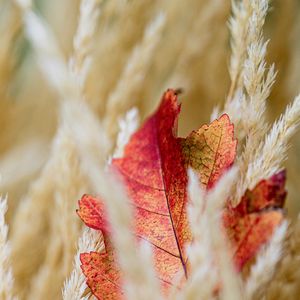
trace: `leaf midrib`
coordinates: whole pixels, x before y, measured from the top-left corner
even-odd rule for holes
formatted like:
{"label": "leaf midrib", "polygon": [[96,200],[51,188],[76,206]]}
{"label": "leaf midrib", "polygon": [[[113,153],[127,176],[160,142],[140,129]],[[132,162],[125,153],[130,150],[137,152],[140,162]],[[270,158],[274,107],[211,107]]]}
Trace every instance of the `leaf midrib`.
{"label": "leaf midrib", "polygon": [[162,158],[160,149],[160,145],[158,135],[158,133],[157,118],[154,118],[155,130],[155,135],[157,142],[155,148],[156,148],[158,153],[159,159],[160,168],[162,173],[162,178],[164,189],[165,194],[168,208],[169,215],[170,217],[171,223],[175,238],[177,247],[179,252],[179,256],[185,275],[185,277],[187,277],[187,273],[186,266],[184,262],[182,253],[180,245],[178,239],[174,224],[171,212],[169,203],[169,199],[168,194],[166,190],[165,176],[163,167],[162,166]]}

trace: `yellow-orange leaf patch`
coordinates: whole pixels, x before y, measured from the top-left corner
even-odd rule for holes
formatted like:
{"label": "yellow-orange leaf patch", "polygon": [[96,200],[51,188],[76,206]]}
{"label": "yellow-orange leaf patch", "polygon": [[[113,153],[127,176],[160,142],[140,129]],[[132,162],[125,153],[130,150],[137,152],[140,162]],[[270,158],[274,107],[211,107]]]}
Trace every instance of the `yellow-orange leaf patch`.
{"label": "yellow-orange leaf patch", "polygon": [[211,188],[215,183],[233,163],[235,158],[237,141],[234,138],[234,127],[227,114],[223,114],[220,118],[208,125],[204,125],[198,130],[193,131],[188,137],[182,140],[182,148],[187,166],[191,167],[198,172],[202,184],[208,188]]}

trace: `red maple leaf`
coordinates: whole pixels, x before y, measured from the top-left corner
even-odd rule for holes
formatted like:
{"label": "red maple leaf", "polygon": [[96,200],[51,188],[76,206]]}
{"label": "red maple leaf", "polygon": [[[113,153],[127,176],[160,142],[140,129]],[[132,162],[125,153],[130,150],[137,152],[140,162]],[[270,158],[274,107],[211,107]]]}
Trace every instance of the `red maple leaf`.
{"label": "red maple leaf", "polygon": [[235,264],[240,271],[245,264],[253,258],[261,246],[267,242],[277,226],[280,224],[283,219],[282,209],[286,195],[285,186],[286,175],[285,171],[281,171],[267,180],[260,181],[253,190],[247,190],[241,200],[238,206],[234,208],[228,203],[223,215],[224,225],[233,248],[234,258]]}
{"label": "red maple leaf", "polygon": [[[153,246],[155,266],[156,271],[162,287],[166,292],[171,285],[175,275],[180,271],[188,276],[187,258],[185,251],[186,246],[192,239],[188,224],[186,211],[187,197],[186,189],[187,179],[186,167],[190,166],[198,172],[200,181],[208,188],[212,187],[220,177],[233,163],[236,152],[236,143],[233,132],[233,126],[226,114],[210,124],[202,126],[199,130],[193,132],[185,139],[177,137],[177,123],[180,107],[177,102],[177,94],[172,90],[167,90],[158,109],[131,138],[125,149],[124,157],[120,159],[113,159],[111,167],[120,174],[127,189],[128,194],[135,207],[134,223],[137,240],[143,239]],[[122,295],[122,275],[115,260],[114,250],[110,242],[110,233],[104,205],[100,199],[85,195],[79,202],[78,214],[87,226],[103,232],[106,246],[105,252],[101,253],[94,252],[81,254],[82,269],[87,279],[87,284],[98,299],[119,299]],[[233,234],[240,229],[244,234],[249,229],[258,232],[262,225],[254,226],[247,218],[253,211],[245,210],[243,214],[241,207],[250,202],[254,205],[265,202],[261,197],[261,201],[250,200],[252,193],[248,191],[240,204],[237,208],[228,207],[224,214],[224,222],[231,240],[235,246],[242,242],[248,245],[243,235]],[[253,257],[261,244],[267,241],[273,229],[278,223],[279,217],[271,224],[275,225],[251,249],[251,254],[237,250],[235,260],[239,267]],[[267,224],[266,219],[269,215],[263,211],[267,207],[257,206],[261,220],[261,224]],[[272,197],[269,190],[268,203],[270,210],[279,199]],[[264,190],[264,182],[258,190]],[[252,197],[256,197],[256,189],[254,189]],[[274,192],[277,196],[277,186]],[[282,215],[276,211],[276,216]]]}

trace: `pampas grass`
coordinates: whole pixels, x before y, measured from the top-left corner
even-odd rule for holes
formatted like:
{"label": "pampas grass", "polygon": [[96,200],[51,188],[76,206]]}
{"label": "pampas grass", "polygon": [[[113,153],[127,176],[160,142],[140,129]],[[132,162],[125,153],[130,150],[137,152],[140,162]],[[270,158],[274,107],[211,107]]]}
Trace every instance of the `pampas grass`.
{"label": "pampas grass", "polygon": [[6,299],[10,300],[14,298],[12,296],[13,294],[13,279],[12,270],[10,264],[10,246],[7,240],[8,232],[8,227],[5,222],[5,214],[7,210],[7,198],[1,198],[0,201],[0,266],[1,270],[0,279],[0,295],[1,299]]}
{"label": "pampas grass", "polygon": [[[79,253],[87,251],[104,251],[102,235],[83,227],[75,212],[78,200],[83,193],[98,193],[105,199],[114,234],[113,241],[124,276],[124,289],[127,299],[166,299],[160,292],[152,261],[152,249],[146,244],[136,245],[131,230],[133,212],[118,176],[106,172],[111,157],[121,157],[125,146],[141,122],[156,106],[164,89],[168,87],[180,88],[184,90],[180,132],[184,133],[209,120],[211,111],[216,106],[210,118],[215,119],[224,111],[229,114],[235,125],[235,134],[239,141],[238,155],[235,168],[226,174],[211,192],[205,193],[198,184],[195,175],[189,171],[189,218],[194,239],[187,249],[191,270],[191,274],[182,290],[172,289],[168,299],[298,299],[300,288],[300,263],[299,220],[292,220],[299,212],[298,196],[299,162],[296,151],[289,151],[291,139],[297,131],[300,119],[299,68],[293,67],[299,60],[299,13],[293,13],[300,4],[295,0],[281,1],[234,0],[230,9],[229,1],[216,0],[204,1],[188,0],[183,8],[182,1],[142,1],[102,0],[60,1],[0,0],[0,154],[1,192],[9,196],[0,200],[0,299],[79,299],[90,299],[91,295],[80,268]],[[238,275],[232,264],[230,248],[225,238],[220,220],[220,210],[229,196],[236,205],[245,191],[284,167],[289,157],[288,181],[291,182],[287,218],[274,234],[268,245],[264,245],[252,265],[249,274]],[[272,120],[291,98],[295,99],[275,121]],[[299,137],[294,140],[293,150],[298,148]],[[221,281],[222,286],[217,296],[215,288]],[[229,18],[229,30],[225,25]]]}
{"label": "pampas grass", "polygon": [[285,220],[276,230],[272,238],[269,242],[269,244],[261,249],[256,262],[252,267],[250,273],[249,277],[246,283],[245,292],[247,299],[261,299],[264,295],[265,290],[267,286],[270,282],[275,272],[277,264],[281,258],[283,249],[282,250],[283,243],[287,229],[288,225]]}
{"label": "pampas grass", "polygon": [[[81,267],[80,268],[81,263],[79,257],[80,253],[88,252],[93,251],[97,251],[101,252],[104,248],[103,238],[101,234],[89,228],[85,228],[82,232],[78,242],[77,252],[74,259],[73,268],[71,275],[65,281],[62,293],[62,297],[64,300],[81,299],[89,299],[91,295],[88,293],[86,293],[87,288],[86,283],[86,279],[82,272]],[[88,294],[85,296],[83,295]]]}

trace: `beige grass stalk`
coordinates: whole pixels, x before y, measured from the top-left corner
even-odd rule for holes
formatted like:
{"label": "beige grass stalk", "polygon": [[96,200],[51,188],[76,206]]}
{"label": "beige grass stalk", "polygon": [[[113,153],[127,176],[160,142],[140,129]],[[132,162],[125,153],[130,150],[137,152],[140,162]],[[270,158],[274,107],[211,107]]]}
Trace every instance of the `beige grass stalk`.
{"label": "beige grass stalk", "polygon": [[11,3],[0,3],[1,8],[0,31],[1,37],[0,60],[0,90],[1,100],[0,105],[3,102],[7,95],[7,91],[11,81],[12,81],[13,69],[15,62],[14,52],[15,44],[15,40],[21,28],[21,23],[19,19],[19,15]]}
{"label": "beige grass stalk", "polygon": [[72,114],[67,108],[66,119],[77,142],[79,152],[80,150],[83,167],[89,175],[95,192],[101,196],[107,206],[108,211],[114,234],[113,239],[120,265],[123,271],[125,284],[124,289],[128,299],[161,299],[158,283],[155,277],[152,268],[150,254],[145,245],[138,247],[134,236],[131,229],[133,217],[129,201],[120,181],[115,178],[112,174],[105,172],[99,166],[98,162],[101,156],[102,149],[99,146],[99,135],[91,135],[95,132],[84,122],[79,124],[72,122]]}
{"label": "beige grass stalk", "polygon": [[[86,74],[86,69],[80,69],[81,61],[77,61],[77,57],[89,60],[88,51],[77,53],[75,47],[73,56],[70,63],[70,67],[69,69],[64,59],[54,36],[51,31],[41,18],[29,10],[24,10],[24,19],[27,35],[34,47],[42,69],[49,83],[53,85],[60,94],[61,98],[65,100],[62,105],[62,114],[66,113],[68,104],[64,103],[74,99],[76,103],[71,105],[70,109],[74,115],[71,117],[75,124],[81,121],[91,125],[91,130],[96,130],[92,133],[99,136],[103,131],[96,117],[86,104],[82,101],[84,97],[78,88],[76,81],[73,78],[78,76],[85,83]],[[97,146],[102,149],[104,157],[110,147],[108,140],[103,133],[100,143]],[[73,42],[76,44],[82,42],[86,38],[82,37],[84,29],[79,27],[76,36],[77,40]],[[90,6],[85,3],[83,6],[88,8],[88,12],[92,13],[92,16],[96,21],[93,9],[97,3],[97,1],[90,0],[92,4]],[[90,23],[88,23],[87,34],[88,34],[87,39],[91,44],[91,28],[95,27]],[[75,67],[83,71],[83,75],[73,71]],[[85,26],[86,22],[79,22],[79,26]],[[82,7],[82,13],[87,14],[86,13]],[[54,75],[59,74],[59,79]],[[43,42],[49,43],[43,46]],[[81,138],[85,138],[83,134]],[[63,114],[63,120],[65,117]]]}
{"label": "beige grass stalk", "polygon": [[58,225],[58,227],[53,238],[60,238],[63,252],[62,262],[60,268],[61,271],[64,276],[68,275],[72,268],[71,264],[75,250],[75,246],[80,232],[81,222],[74,213],[77,207],[77,201],[88,189],[88,184],[87,179],[84,175],[80,167],[80,163],[72,137],[64,132],[64,128],[62,124],[61,132],[57,133],[60,137],[62,145],[60,155],[60,161],[56,167],[55,188],[56,188],[54,196],[55,204],[55,216],[52,217],[53,221]]}
{"label": "beige grass stalk", "polygon": [[[154,274],[153,267],[149,250],[147,249],[150,245],[143,244],[139,247],[132,232],[132,225],[133,215],[125,192],[121,186],[120,182],[112,178],[111,174],[101,174],[97,169],[93,170],[89,168],[92,176],[95,180],[95,186],[107,205],[111,223],[114,230],[113,239],[120,265],[124,275],[124,289],[127,299],[137,300],[142,299],[161,299],[160,291],[158,282]],[[147,251],[144,250],[146,246]]]}
{"label": "beige grass stalk", "polygon": [[[70,269],[71,258],[74,254],[73,250],[78,233],[78,219],[75,214],[75,202],[80,196],[86,188],[84,181],[80,175],[80,170],[78,164],[73,161],[68,161],[68,165],[63,179],[64,185],[60,185],[56,180],[55,185],[55,195],[58,202],[53,214],[57,215],[57,219],[54,217],[50,219],[52,236],[49,241],[50,246],[46,256],[45,263],[33,281],[30,297],[35,298],[47,298],[56,297],[57,289],[61,281]],[[44,22],[28,8],[24,8],[24,20],[28,37],[31,41],[34,47],[42,69],[48,80],[57,90],[64,101],[76,100],[78,101],[84,97],[80,92],[86,79],[87,64],[83,67],[78,59],[88,60],[88,50],[84,51],[78,54],[75,48],[73,57],[68,68],[58,45],[53,34]],[[65,151],[68,157],[76,159],[76,150],[68,145],[58,153]],[[87,106],[82,103],[84,116],[89,124],[91,118],[95,118]],[[75,45],[83,43],[84,38],[83,33],[85,28],[79,28]],[[96,3],[92,2],[92,9],[85,1],[85,9],[82,8],[82,13],[86,13],[85,10],[92,13]],[[55,138],[62,141],[67,137],[65,132],[71,132],[64,128],[62,136],[59,132]],[[87,33],[88,37],[87,40],[91,40],[91,31],[92,24],[88,23]],[[57,172],[63,172],[61,162],[57,162],[55,166]],[[67,237],[71,232],[70,241],[66,243],[65,238],[66,229],[72,231],[67,233]],[[58,264],[61,271],[59,274],[54,274]],[[87,24],[83,21],[79,23],[79,27]],[[62,250],[65,250],[62,260],[60,254]],[[71,188],[74,193],[66,192]],[[65,185],[68,178],[70,184]],[[80,180],[74,179],[79,175]],[[41,42],[47,43],[48,45],[41,44]],[[76,83],[81,83],[78,88]],[[60,74],[59,79],[55,75]],[[64,216],[60,222],[61,215]],[[76,115],[79,119],[81,116]],[[52,285],[48,284],[52,281]]]}
{"label": "beige grass stalk", "polygon": [[72,272],[69,278],[65,281],[64,286],[62,292],[62,296],[63,300],[74,300],[74,299],[78,300],[80,299],[85,300],[89,299],[90,295],[84,296],[87,288],[86,282],[86,278],[82,272],[80,265],[81,265],[80,258],[80,254],[86,252],[95,251],[99,251],[99,252],[103,251],[104,247],[103,239],[101,233],[96,231],[89,228],[84,228],[78,242],[77,252],[74,259],[74,267]]}
{"label": "beige grass stalk", "polygon": [[[98,137],[102,134],[101,138],[97,139],[99,142],[98,147],[102,149],[103,156],[101,160],[103,162],[105,161],[105,157],[110,148],[110,144],[103,131],[102,127],[94,113],[84,101],[84,96],[81,92],[74,78],[77,75],[73,73],[72,68],[68,68],[61,51],[52,32],[51,31],[42,19],[31,11],[25,10],[24,13],[24,19],[27,35],[33,46],[34,46],[37,57],[40,62],[41,67],[48,82],[54,86],[63,101],[61,106],[63,118],[68,117],[63,114],[68,114],[68,109],[73,112],[71,117],[75,125],[85,122],[91,125],[92,134],[98,135]],[[72,64],[76,64],[75,58],[76,56],[74,53]],[[47,41],[49,45],[46,46],[41,43]],[[75,102],[68,107],[67,101],[68,102]],[[81,137],[86,140],[84,132]],[[59,79],[54,75],[59,74]],[[40,34],[43,38],[39,39]],[[81,126],[79,124],[77,128]]]}
{"label": "beige grass stalk", "polygon": [[200,60],[201,55],[205,56],[206,51],[211,47],[211,32],[208,30],[213,20],[217,19],[223,10],[224,2],[217,0],[212,0],[208,2],[200,0],[199,3],[203,2],[202,8],[196,8],[199,12],[195,17],[195,19],[190,29],[189,34],[186,38],[182,43],[184,46],[176,62],[176,64],[171,77],[165,82],[164,86],[164,90],[165,90],[171,87],[179,87],[184,86],[187,90],[192,84],[187,77],[185,72],[188,65],[195,63],[195,57]]}
{"label": "beige grass stalk", "polygon": [[[18,35],[21,30],[21,23],[19,19],[19,15],[12,3],[6,1],[0,4],[0,34],[1,38],[0,57],[0,124],[1,132],[8,131],[9,126],[14,123],[12,121],[13,106],[9,93],[14,83],[16,60],[17,60],[16,53],[16,40]],[[9,145],[3,134],[1,134],[0,145],[0,154],[9,147]]]}
{"label": "beige grass stalk", "polygon": [[119,120],[119,132],[117,138],[116,147],[114,151],[113,158],[119,158],[123,156],[124,149],[133,133],[138,129],[139,123],[139,116],[137,108],[134,107],[127,112],[123,118]]}
{"label": "beige grass stalk", "polygon": [[149,247],[149,245],[138,246],[132,233],[132,222],[133,218],[126,194],[122,187],[121,183],[112,177],[111,174],[105,174],[96,168],[95,163],[88,168],[92,179],[93,178],[94,187],[101,196],[104,199],[108,209],[110,220],[114,230],[113,240],[115,245],[118,259],[124,275],[124,289],[127,299],[161,299],[158,282],[155,277],[151,262],[150,253],[148,249],[145,252],[145,247]]}
{"label": "beige grass stalk", "polygon": [[14,282],[12,271],[10,264],[10,254],[11,250],[7,239],[8,237],[8,227],[5,221],[5,216],[7,209],[7,197],[1,197],[0,200],[0,299],[7,300],[13,300],[13,280]]}
{"label": "beige grass stalk", "polygon": [[[70,239],[65,240],[64,232],[59,229],[64,228],[73,232],[76,226],[73,222],[77,223],[76,215],[71,220],[69,215],[74,215],[76,201],[86,186],[86,182],[82,177],[77,167],[76,157],[72,156],[73,146],[60,133],[54,141],[50,159],[39,177],[31,186],[27,196],[22,202],[15,216],[13,225],[12,240],[13,250],[12,254],[17,283],[21,286],[17,286],[18,290],[23,290],[24,294],[29,284],[30,278],[37,270],[39,266],[44,260],[48,261],[48,273],[43,271],[44,277],[52,271],[51,265],[56,266],[57,261],[49,259],[49,255],[55,257],[54,253],[59,253],[58,262],[62,259],[60,255],[61,247],[69,245],[65,250],[65,255],[71,257],[69,252],[74,246],[77,238],[70,236]],[[61,205],[69,207],[68,211],[58,209],[53,200],[58,197],[61,201],[63,196],[66,202]],[[58,278],[61,271],[63,274],[63,262],[58,271],[56,278]],[[54,229],[51,223],[60,224]],[[65,165],[65,161],[61,162],[64,157],[69,164]],[[26,247],[23,245],[36,245],[33,247]],[[39,291],[43,290],[39,281]],[[49,239],[51,236],[56,238],[53,240]],[[61,189],[59,188],[62,183],[64,187]],[[55,290],[54,283],[51,289]],[[51,203],[52,209],[48,210]],[[53,245],[48,249],[52,241]],[[56,243],[62,240],[61,244]],[[67,167],[66,171],[63,166]],[[69,216],[65,216],[67,212]],[[38,274],[42,274],[41,270]],[[36,278],[33,282],[37,282]]]}
{"label": "beige grass stalk", "polygon": [[214,107],[210,116],[210,122],[212,122],[218,118],[221,114],[220,113],[221,111],[219,106],[218,105]]}
{"label": "beige grass stalk", "polygon": [[[190,224],[193,236],[193,240],[192,244],[188,246],[187,253],[189,258],[190,268],[190,275],[184,287],[180,292],[176,291],[176,295],[172,295],[171,300],[173,296],[179,299],[185,300],[186,299],[194,300],[201,299],[205,300],[208,299],[212,299],[214,295],[214,290],[218,283],[218,276],[217,269],[214,262],[214,252],[212,248],[212,240],[209,228],[210,224],[209,220],[210,216],[207,214],[206,205],[205,192],[200,188],[198,176],[191,170],[189,170],[189,182],[188,187],[190,203],[188,209]],[[198,289],[200,285],[202,289]]]}
{"label": "beige grass stalk", "polygon": [[74,37],[73,43],[73,47],[74,51],[72,56],[69,61],[69,65],[71,72],[75,77],[77,82],[82,90],[85,86],[87,76],[90,70],[92,58],[91,57],[91,53],[94,42],[93,40],[96,31],[96,27],[100,13],[99,4],[104,0],[82,0],[80,6],[80,10],[78,23],[77,30]]}
{"label": "beige grass stalk", "polygon": [[[265,118],[266,101],[270,94],[271,88],[275,80],[275,71],[272,65],[267,72],[265,58],[266,54],[267,42],[263,42],[263,27],[268,9],[268,1],[251,0],[250,3],[252,13],[249,19],[249,26],[248,35],[249,45],[247,51],[247,58],[244,64],[243,71],[244,87],[246,94],[246,99],[240,98],[236,105],[236,109],[231,115],[236,115],[237,109],[244,112],[243,114],[238,114],[243,130],[246,135],[246,142],[244,150],[238,161],[240,169],[240,178],[237,187],[235,202],[237,203],[245,191],[248,187],[252,188],[260,179],[270,176],[270,172],[258,171],[260,175],[254,182],[250,182],[249,177],[252,176],[252,180],[256,174],[250,175],[257,160],[257,149],[262,150],[261,140],[263,139],[268,127]],[[274,160],[281,160],[281,155]],[[261,158],[265,161],[269,158]],[[236,128],[241,132],[239,126]],[[277,164],[277,170],[280,168]],[[233,102],[230,103],[234,107]],[[270,164],[274,164],[273,160]]]}
{"label": "beige grass stalk", "polygon": [[60,94],[63,99],[67,98],[70,99],[77,98],[79,93],[79,88],[73,78],[69,76],[69,72],[66,65],[66,61],[61,51],[54,35],[43,19],[36,14],[32,9],[30,0],[16,0],[23,12],[23,21],[27,37],[30,41],[34,48],[35,54],[40,67],[49,82]]}
{"label": "beige grass stalk", "polygon": [[300,288],[299,284],[300,280],[300,271],[299,267],[300,259],[300,214],[297,219],[292,226],[287,239],[286,240],[286,245],[284,254],[280,262],[273,279],[268,286],[266,290],[266,300],[289,299],[298,299],[300,292]]}
{"label": "beige grass stalk", "polygon": [[288,225],[287,221],[284,221],[276,230],[268,244],[269,245],[264,246],[263,248],[257,256],[257,261],[251,268],[250,274],[246,282],[245,289],[246,299],[264,299],[265,293],[267,286],[271,281],[276,271],[276,268],[282,256],[282,248]]}
{"label": "beige grass stalk", "polygon": [[[263,38],[263,27],[268,9],[268,0],[251,0],[243,2],[237,9],[237,3],[233,4],[233,9],[234,17],[232,18],[230,27],[233,41],[230,73],[235,75],[231,76],[233,79],[230,94],[225,105],[225,111],[229,113],[237,128],[241,142],[246,134],[247,140],[241,164],[241,168],[245,168],[253,153],[252,149],[256,147],[259,141],[263,136],[267,129],[265,117],[266,101],[270,94],[271,88],[275,80],[275,76],[274,65],[267,70],[267,65],[265,60],[267,45]],[[240,87],[233,93],[232,87],[236,84],[236,74],[239,74],[241,82]],[[242,54],[243,51],[238,52],[237,45],[243,48],[241,44],[246,48],[246,53]],[[245,34],[243,41],[236,41],[238,35],[241,39],[241,31]],[[247,20],[247,24],[237,21],[242,19]],[[237,71],[239,63],[241,65],[241,71]],[[245,91],[246,99],[242,96]],[[243,111],[244,113],[237,113],[237,111]],[[240,173],[245,173],[243,169]]]}
{"label": "beige grass stalk", "polygon": [[267,42],[263,42],[263,27],[268,9],[268,0],[260,1],[252,0],[251,4],[253,11],[250,19],[249,34],[250,44],[248,48],[248,56],[245,62],[243,71],[244,85],[247,95],[246,100],[241,108],[241,110],[245,112],[241,118],[242,127],[246,135],[246,142],[245,147],[239,162],[241,177],[241,181],[247,170],[249,162],[254,159],[255,151],[268,128],[266,120],[266,101],[270,94],[272,85],[274,83],[276,75],[273,64],[267,72],[265,67],[267,67],[265,59],[267,46]]}
{"label": "beige grass stalk", "polygon": [[56,151],[54,152],[58,154],[56,163],[54,167],[54,198],[52,202],[52,208],[50,212],[50,231],[48,239],[48,246],[46,250],[46,255],[44,263],[33,279],[30,291],[28,297],[31,299],[54,299],[58,297],[63,280],[70,272],[72,268],[72,261],[75,251],[75,246],[79,235],[81,222],[75,213],[77,205],[77,201],[88,188],[86,177],[82,174],[72,137],[67,135],[63,126],[61,127],[54,142]]}
{"label": "beige grass stalk", "polygon": [[242,83],[242,76],[243,64],[246,58],[248,43],[248,39],[249,19],[252,12],[252,9],[250,4],[250,0],[232,0],[232,16],[229,21],[229,27],[231,35],[231,55],[229,68],[229,72],[231,80],[231,84],[230,89],[225,107],[232,101],[235,94],[237,90],[241,89]]}
{"label": "beige grass stalk", "polygon": [[238,172],[236,168],[233,168],[226,173],[219,181],[213,189],[213,190],[209,192],[206,199],[209,224],[210,231],[212,242],[212,247],[215,251],[219,267],[219,274],[222,284],[222,288],[220,292],[220,299],[229,300],[239,300],[243,298],[240,279],[234,268],[230,252],[221,223],[221,209],[229,197],[231,188],[236,180]]}
{"label": "beige grass stalk", "polygon": [[237,90],[239,91],[236,91],[230,102],[226,103],[226,105],[224,111],[225,112],[230,116],[230,118],[234,125],[234,130],[235,136],[238,140],[239,141],[238,146],[238,152],[239,154],[243,148],[244,150],[244,140],[247,133],[241,121],[242,115],[241,111],[242,112],[244,112],[246,118],[247,108],[248,110],[247,98],[245,94],[242,90]]}
{"label": "beige grass stalk", "polygon": [[[54,167],[56,163],[57,156],[53,155],[52,156],[44,167],[38,179],[32,183],[26,196],[22,199],[13,219],[11,236],[12,250],[12,263],[16,281],[15,286],[16,293],[20,296],[21,299],[25,297],[26,292],[28,288],[31,276],[35,273],[44,259],[46,249],[49,230],[49,225],[47,221],[49,216],[49,205],[53,198],[54,179],[55,177]],[[30,247],[26,245],[35,245]]]}
{"label": "beige grass stalk", "polygon": [[60,269],[60,262],[62,253],[61,244],[60,238],[53,239],[54,231],[59,228],[53,222],[50,231],[50,238],[47,242],[47,248],[45,260],[41,266],[38,270],[36,274],[31,280],[30,284],[30,288],[24,299],[46,299],[44,300],[58,299],[60,293],[60,289],[64,278]]}
{"label": "beige grass stalk", "polygon": [[[88,100],[92,107],[96,110],[103,116],[107,103],[108,98],[117,85],[121,75],[134,46],[139,42],[143,34],[145,27],[153,16],[156,4],[151,0],[137,1],[122,1],[106,1],[101,18],[100,27],[106,30],[100,30],[96,37],[98,42],[95,48],[95,57],[90,76],[87,85]],[[120,114],[124,114],[129,107],[128,105]]]}
{"label": "beige grass stalk", "polygon": [[293,103],[288,106],[285,112],[273,125],[270,131],[255,150],[253,148],[254,155],[253,160],[250,162],[246,172],[238,184],[237,195],[236,197],[238,200],[247,188],[252,188],[262,179],[267,178],[277,172],[282,168],[282,163],[287,159],[287,151],[289,147],[289,142],[291,138],[295,133],[299,125],[300,119],[300,96],[297,96]]}
{"label": "beige grass stalk", "polygon": [[138,102],[136,98],[136,93],[143,88],[143,82],[151,63],[156,48],[161,38],[165,22],[165,15],[161,13],[156,16],[156,18],[147,26],[142,40],[133,50],[128,60],[116,87],[115,88],[108,98],[106,108],[105,127],[112,137],[117,133],[117,121],[122,113]]}

